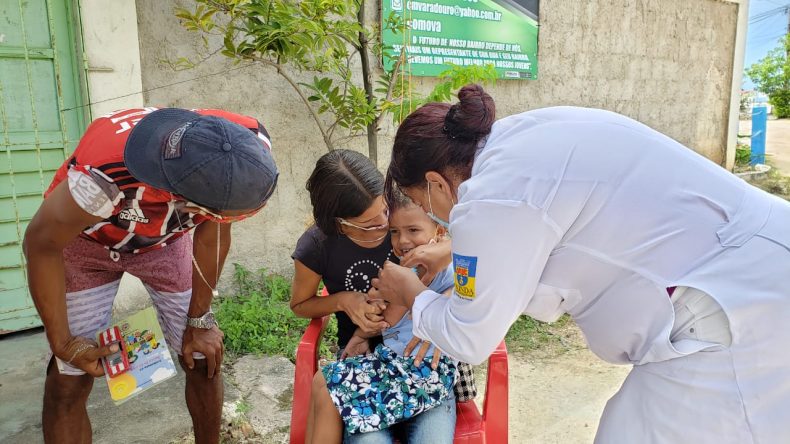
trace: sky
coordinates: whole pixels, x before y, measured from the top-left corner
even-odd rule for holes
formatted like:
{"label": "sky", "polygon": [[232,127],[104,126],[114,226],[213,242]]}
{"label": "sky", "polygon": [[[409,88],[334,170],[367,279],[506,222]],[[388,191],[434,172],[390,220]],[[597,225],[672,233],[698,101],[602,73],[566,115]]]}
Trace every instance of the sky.
{"label": "sky", "polygon": [[[783,11],[779,10],[768,16],[759,16],[785,6],[790,8],[790,0],[750,0],[749,13],[750,21],[747,34],[747,42],[744,67],[747,67],[765,57],[770,50],[779,45],[778,40],[787,32],[788,22],[788,17]],[[752,89],[754,84],[744,75],[743,89]]]}

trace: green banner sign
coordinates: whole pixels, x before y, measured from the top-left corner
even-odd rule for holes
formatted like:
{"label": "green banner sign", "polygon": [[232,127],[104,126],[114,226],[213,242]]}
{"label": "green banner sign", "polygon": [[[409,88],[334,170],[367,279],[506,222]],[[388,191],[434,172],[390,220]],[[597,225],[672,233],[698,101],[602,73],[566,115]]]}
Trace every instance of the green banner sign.
{"label": "green banner sign", "polygon": [[[436,76],[448,69],[448,62],[460,66],[493,64],[502,79],[537,79],[538,24],[538,0],[382,0],[382,40],[394,55],[400,54],[405,46],[411,74],[417,76]],[[409,28],[402,33],[387,29],[386,23],[392,13],[399,15]],[[390,70],[394,64],[394,60],[385,60],[385,66]]]}

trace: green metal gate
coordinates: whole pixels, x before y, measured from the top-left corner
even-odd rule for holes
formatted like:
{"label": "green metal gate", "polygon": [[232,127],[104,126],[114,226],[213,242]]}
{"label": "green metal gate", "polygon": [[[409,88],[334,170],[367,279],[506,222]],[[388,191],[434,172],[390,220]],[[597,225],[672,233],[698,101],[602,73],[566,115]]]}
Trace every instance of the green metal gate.
{"label": "green metal gate", "polygon": [[82,104],[76,35],[70,0],[0,0],[0,334],[41,325],[27,289],[22,241],[27,224],[38,208],[55,171],[74,148],[85,126]]}

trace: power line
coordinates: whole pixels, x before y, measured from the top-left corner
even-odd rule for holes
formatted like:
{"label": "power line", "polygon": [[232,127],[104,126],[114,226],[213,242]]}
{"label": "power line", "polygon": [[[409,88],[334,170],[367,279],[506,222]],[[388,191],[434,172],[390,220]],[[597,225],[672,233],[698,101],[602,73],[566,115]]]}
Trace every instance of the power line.
{"label": "power line", "polygon": [[775,19],[781,17],[779,14],[775,14],[763,17],[762,17],[749,23],[750,27],[758,24],[763,23],[772,19]]}
{"label": "power line", "polygon": [[751,17],[749,23],[756,23],[766,18],[779,13],[787,13],[790,8],[790,3],[771,9],[755,15]]}
{"label": "power line", "polygon": [[777,40],[785,35],[785,33],[781,33],[774,36],[768,36],[761,38],[753,40],[748,41],[753,44],[761,43],[776,39]]}
{"label": "power line", "polygon": [[750,25],[749,32],[747,39],[751,40],[766,37],[766,36],[775,34],[777,30],[783,28],[778,25],[778,21],[776,20],[781,18],[783,22],[785,18],[777,15],[772,17],[769,21],[758,26],[754,26]]}
{"label": "power line", "polygon": [[231,68],[218,72],[203,75],[168,84],[158,86],[147,89],[118,96],[84,104],[69,108],[62,109],[63,112],[82,108],[97,104],[103,103],[140,94],[173,86],[193,81],[224,74],[234,71],[239,70],[255,65],[255,63],[251,63]]}
{"label": "power line", "polygon": [[750,29],[753,29],[771,26],[777,19],[783,19],[782,15],[774,15],[766,17],[749,24]]}

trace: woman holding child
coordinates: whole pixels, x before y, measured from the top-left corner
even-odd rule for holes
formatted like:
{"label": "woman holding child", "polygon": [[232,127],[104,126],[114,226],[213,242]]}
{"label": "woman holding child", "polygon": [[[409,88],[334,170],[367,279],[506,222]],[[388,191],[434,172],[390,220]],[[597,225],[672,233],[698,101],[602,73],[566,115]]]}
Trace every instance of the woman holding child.
{"label": "woman holding child", "polygon": [[[458,363],[432,349],[428,350],[430,360],[415,359],[404,354],[404,349],[413,336],[411,319],[405,307],[368,299],[369,284],[386,261],[394,261],[418,246],[442,240],[446,231],[429,219],[420,208],[401,195],[384,202],[384,177],[363,154],[347,150],[335,150],[320,158],[307,184],[316,223],[301,236],[293,255],[295,269],[291,305],[296,315],[313,318],[335,313],[338,320],[339,361],[328,365],[316,375],[306,436],[308,442],[391,443],[396,436],[403,443],[452,443],[455,426],[455,386]],[[449,269],[437,274],[429,287],[440,293],[452,289],[453,277]],[[315,296],[321,280],[330,295],[323,297]]]}

